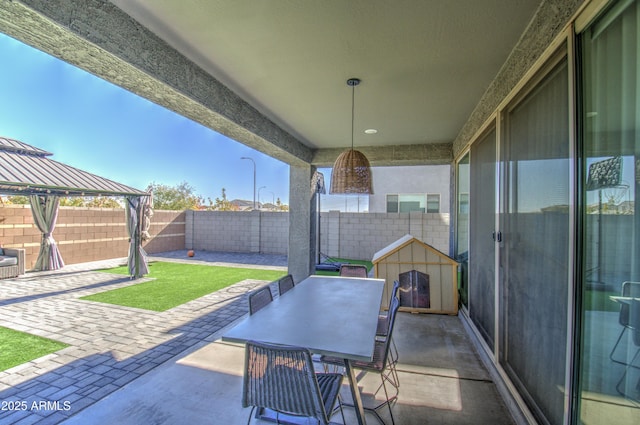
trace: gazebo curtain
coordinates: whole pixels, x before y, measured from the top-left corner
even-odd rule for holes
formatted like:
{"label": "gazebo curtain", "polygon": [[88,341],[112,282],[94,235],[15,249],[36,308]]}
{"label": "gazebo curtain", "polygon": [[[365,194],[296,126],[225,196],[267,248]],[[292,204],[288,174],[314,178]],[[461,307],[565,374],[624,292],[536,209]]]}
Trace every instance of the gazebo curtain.
{"label": "gazebo curtain", "polygon": [[34,221],[38,228],[42,233],[42,240],[38,257],[33,270],[39,271],[48,270],[57,270],[65,266],[62,258],[52,234],[55,228],[58,214],[59,196],[47,196],[31,195],[29,198]]}
{"label": "gazebo curtain", "polygon": [[130,240],[128,259],[129,274],[133,278],[137,278],[141,277],[149,272],[146,259],[146,253],[142,247],[143,233],[144,222],[145,210],[148,209],[146,201],[149,197],[127,197],[126,213],[127,228]]}

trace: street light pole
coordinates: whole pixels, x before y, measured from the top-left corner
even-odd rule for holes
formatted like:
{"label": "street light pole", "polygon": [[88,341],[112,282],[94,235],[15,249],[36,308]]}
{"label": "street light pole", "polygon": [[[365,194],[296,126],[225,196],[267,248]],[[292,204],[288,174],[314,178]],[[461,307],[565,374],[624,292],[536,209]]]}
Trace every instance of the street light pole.
{"label": "street light pole", "polygon": [[261,189],[266,188],[266,186],[263,186],[259,188],[258,191],[258,205],[260,205],[260,193]]}
{"label": "street light pole", "polygon": [[256,164],[254,160],[252,158],[248,157],[242,157],[239,159],[243,159],[250,160],[253,162],[253,208],[255,211],[256,207]]}

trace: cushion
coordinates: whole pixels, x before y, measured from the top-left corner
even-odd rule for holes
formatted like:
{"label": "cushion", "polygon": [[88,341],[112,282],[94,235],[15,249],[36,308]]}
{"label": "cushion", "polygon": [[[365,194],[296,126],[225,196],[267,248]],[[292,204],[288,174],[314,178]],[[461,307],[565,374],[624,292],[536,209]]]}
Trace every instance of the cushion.
{"label": "cushion", "polygon": [[7,266],[17,265],[18,263],[18,258],[16,257],[0,255],[0,267]]}

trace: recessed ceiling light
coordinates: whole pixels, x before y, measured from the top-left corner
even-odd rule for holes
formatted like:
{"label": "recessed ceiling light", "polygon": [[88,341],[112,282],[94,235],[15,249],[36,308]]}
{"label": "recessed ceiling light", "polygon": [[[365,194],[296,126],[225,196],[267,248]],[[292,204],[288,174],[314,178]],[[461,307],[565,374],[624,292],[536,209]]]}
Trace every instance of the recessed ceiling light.
{"label": "recessed ceiling light", "polygon": [[369,134],[376,134],[377,132],[377,130],[375,129],[366,129],[364,132],[364,133]]}

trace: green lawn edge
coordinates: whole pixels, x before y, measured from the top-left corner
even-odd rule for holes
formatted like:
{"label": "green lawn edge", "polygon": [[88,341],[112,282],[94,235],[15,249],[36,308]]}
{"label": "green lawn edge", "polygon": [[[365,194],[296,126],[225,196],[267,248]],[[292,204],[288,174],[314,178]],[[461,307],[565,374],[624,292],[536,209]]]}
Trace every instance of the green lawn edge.
{"label": "green lawn edge", "polygon": [[14,367],[55,352],[70,346],[61,342],[19,331],[0,326],[0,371],[4,371]]}
{"label": "green lawn edge", "polygon": [[[168,310],[216,291],[220,290],[246,279],[252,279],[268,281],[274,281],[287,273],[283,271],[249,268],[242,268],[167,262],[154,262],[149,264],[150,273],[145,277],[153,279],[121,288],[81,297],[82,300],[98,302],[160,312]],[[121,274],[129,274],[126,266],[111,269],[99,270],[103,272]]]}

